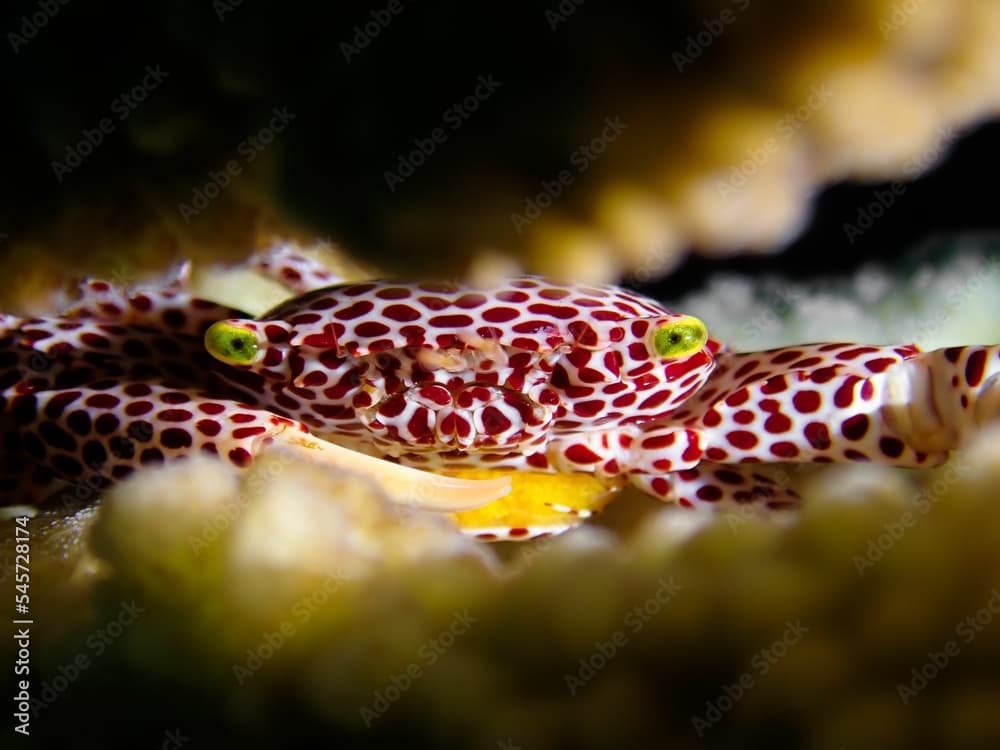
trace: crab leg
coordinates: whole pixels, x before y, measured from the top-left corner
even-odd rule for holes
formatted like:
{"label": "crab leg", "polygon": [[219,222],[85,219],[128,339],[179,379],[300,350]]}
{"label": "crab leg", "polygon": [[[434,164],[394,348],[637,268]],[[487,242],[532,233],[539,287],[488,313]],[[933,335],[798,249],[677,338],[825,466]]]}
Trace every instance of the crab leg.
{"label": "crab leg", "polygon": [[914,347],[880,347],[851,344],[825,344],[740,354],[719,352],[717,370],[695,402],[678,415],[681,420],[648,426],[634,440],[631,482],[650,494],[689,507],[762,501],[769,509],[798,505],[798,495],[758,470],[756,462],[805,461],[873,461],[900,466],[927,467],[940,464],[977,427],[1000,414],[1000,346],[969,346],[921,352]]}
{"label": "crab leg", "polygon": [[302,294],[339,283],[340,279],[321,263],[296,251],[294,245],[282,243],[253,255],[250,260],[250,264],[266,275],[271,277],[296,294]]}
{"label": "crab leg", "polygon": [[145,326],[175,335],[188,334],[200,337],[213,322],[223,319],[237,317],[246,317],[246,313],[237,309],[192,296],[189,290],[189,264],[184,263],[171,284],[161,288],[148,285],[124,289],[101,279],[86,279],[79,284],[78,296],[73,305],[62,314],[63,318],[92,319],[103,324],[120,324]]}
{"label": "crab leg", "polygon": [[872,461],[898,466],[925,467],[941,464],[973,428],[1000,412],[1000,346],[967,346],[923,352],[912,346],[884,347],[838,343],[721,356],[719,380],[712,379],[706,387],[713,388],[712,403],[697,420],[705,438],[704,458],[713,462],[793,461]]}
{"label": "crab leg", "polygon": [[74,388],[38,392],[26,391],[12,393],[5,408],[16,427],[16,448],[39,465],[51,470],[58,478],[100,487],[131,474],[135,469],[185,457],[195,451],[217,455],[239,468],[246,468],[260,451],[273,445],[283,445],[289,450],[337,470],[365,475],[382,487],[391,501],[433,510],[457,511],[479,507],[510,492],[509,479],[477,480],[442,477],[397,465],[339,447],[308,434],[305,425],[254,406],[215,399],[203,392],[178,390],[154,384],[105,380]]}
{"label": "crab leg", "polygon": [[882,414],[887,424],[909,444],[925,451],[946,451],[959,447],[970,434],[990,420],[1000,417],[1000,346],[963,346],[936,350],[920,354],[886,373]]}
{"label": "crab leg", "polygon": [[724,465],[703,461],[694,466],[665,476],[637,474],[630,477],[632,484],[651,495],[665,501],[675,502],[686,508],[699,508],[716,507],[724,503],[762,503],[767,509],[776,510],[797,507],[801,499],[797,494],[774,479],[763,474],[749,465]]}

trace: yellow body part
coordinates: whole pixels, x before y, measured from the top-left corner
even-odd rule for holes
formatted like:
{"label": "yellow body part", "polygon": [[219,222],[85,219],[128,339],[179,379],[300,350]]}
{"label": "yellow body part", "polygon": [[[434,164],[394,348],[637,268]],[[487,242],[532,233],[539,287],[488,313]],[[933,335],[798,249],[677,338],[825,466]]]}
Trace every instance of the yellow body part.
{"label": "yellow body part", "polygon": [[487,540],[523,540],[549,533],[558,533],[574,526],[602,510],[622,487],[624,483],[621,479],[600,478],[581,473],[552,474],[508,471],[493,469],[463,469],[446,472],[451,476],[467,479],[494,479],[507,476],[511,479],[512,489],[509,494],[482,507],[450,514],[462,530]]}

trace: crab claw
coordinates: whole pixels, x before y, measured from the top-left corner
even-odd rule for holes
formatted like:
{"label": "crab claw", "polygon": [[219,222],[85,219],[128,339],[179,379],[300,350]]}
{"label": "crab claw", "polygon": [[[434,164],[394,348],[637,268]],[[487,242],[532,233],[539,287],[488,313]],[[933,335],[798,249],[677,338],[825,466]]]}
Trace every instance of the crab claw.
{"label": "crab claw", "polygon": [[883,408],[886,421],[909,444],[919,450],[932,452],[952,449],[959,446],[969,434],[990,420],[1000,417],[1000,346],[962,346],[920,353],[890,369],[887,373],[886,402]]}
{"label": "crab claw", "polygon": [[275,436],[275,443],[311,461],[366,476],[383,489],[389,500],[397,504],[408,505],[426,510],[452,512],[476,509],[505,496],[511,492],[511,479],[507,476],[489,479],[468,479],[439,475],[403,466],[349,449],[321,439],[313,435],[289,429]]}

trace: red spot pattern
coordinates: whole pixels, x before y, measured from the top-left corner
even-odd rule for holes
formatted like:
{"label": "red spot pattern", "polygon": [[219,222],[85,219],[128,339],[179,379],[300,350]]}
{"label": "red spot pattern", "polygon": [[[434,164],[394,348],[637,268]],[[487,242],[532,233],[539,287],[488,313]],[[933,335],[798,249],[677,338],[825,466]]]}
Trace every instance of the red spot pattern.
{"label": "red spot pattern", "polygon": [[575,464],[586,465],[598,463],[601,461],[601,457],[586,446],[581,444],[572,444],[565,449],[564,453],[569,460]]}
{"label": "red spot pattern", "polygon": [[803,390],[795,393],[792,400],[795,409],[801,413],[812,413],[819,410],[821,403],[821,397],[818,391],[812,390]]}
{"label": "red spot pattern", "polygon": [[333,317],[342,321],[353,320],[361,317],[368,313],[374,308],[374,304],[370,301],[366,300],[361,300],[349,305],[338,309],[333,312]]}
{"label": "red spot pattern", "polygon": [[741,450],[752,450],[759,442],[757,435],[752,432],[744,430],[735,430],[727,433],[726,438],[731,445]]}
{"label": "red spot pattern", "polygon": [[517,309],[509,307],[492,307],[482,312],[482,316],[485,321],[492,323],[505,323],[517,318],[520,314]]}
{"label": "red spot pattern", "polygon": [[865,414],[857,414],[845,419],[841,426],[841,432],[846,439],[856,441],[862,439],[868,431],[870,424],[869,417]]}
{"label": "red spot pattern", "polygon": [[120,401],[118,397],[108,393],[100,393],[89,396],[85,399],[85,403],[92,408],[109,409],[115,408],[119,405]]}
{"label": "red spot pattern", "polygon": [[221,430],[221,424],[215,420],[203,419],[197,422],[195,426],[198,431],[207,436],[213,437],[219,434]]}
{"label": "red spot pattern", "polygon": [[401,304],[389,305],[382,309],[381,314],[382,316],[398,322],[408,322],[420,319],[422,316],[421,312],[412,306]]}
{"label": "red spot pattern", "polygon": [[228,453],[228,456],[231,462],[238,467],[246,467],[252,462],[252,456],[249,451],[241,447],[231,449]]}
{"label": "red spot pattern", "polygon": [[970,387],[976,387],[981,383],[985,372],[986,357],[986,353],[983,349],[978,349],[971,354],[966,362],[965,371],[965,380]]}
{"label": "red spot pattern", "polygon": [[140,416],[154,410],[154,404],[149,401],[138,400],[127,404],[124,409],[125,414],[129,416]]}
{"label": "red spot pattern", "polygon": [[819,422],[811,422],[804,426],[804,435],[809,444],[814,448],[818,450],[827,450],[832,444],[827,426],[823,423]]}
{"label": "red spot pattern", "polygon": [[893,459],[900,457],[903,453],[905,447],[902,441],[897,438],[889,436],[883,436],[879,442],[879,447],[883,454]]}
{"label": "red spot pattern", "polygon": [[792,420],[785,415],[776,413],[771,415],[764,423],[764,429],[768,432],[774,434],[788,432],[792,427]]}

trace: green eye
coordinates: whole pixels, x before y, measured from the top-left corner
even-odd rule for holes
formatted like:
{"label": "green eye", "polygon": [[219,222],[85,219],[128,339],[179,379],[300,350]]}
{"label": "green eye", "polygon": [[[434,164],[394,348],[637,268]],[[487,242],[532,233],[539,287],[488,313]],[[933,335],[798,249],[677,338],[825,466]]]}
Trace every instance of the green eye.
{"label": "green eye", "polygon": [[208,352],[217,359],[229,364],[240,365],[252,364],[257,356],[259,348],[257,337],[253,332],[239,326],[222,321],[214,324],[206,331],[204,342]]}
{"label": "green eye", "polygon": [[661,358],[670,359],[678,358],[690,355],[704,347],[708,337],[707,329],[701,321],[691,316],[686,316],[676,321],[659,326],[653,334],[653,345],[656,352]]}

